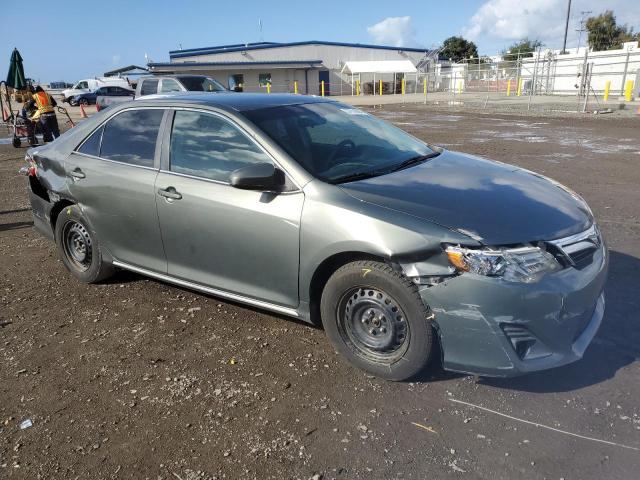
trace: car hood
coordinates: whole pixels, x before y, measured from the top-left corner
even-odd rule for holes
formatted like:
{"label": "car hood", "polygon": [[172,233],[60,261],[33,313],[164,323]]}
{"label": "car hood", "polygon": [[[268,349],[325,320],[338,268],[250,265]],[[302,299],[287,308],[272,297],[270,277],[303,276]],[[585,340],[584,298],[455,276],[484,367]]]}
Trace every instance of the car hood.
{"label": "car hood", "polygon": [[569,189],[548,178],[517,167],[464,154],[451,152],[444,150],[440,155],[416,166],[381,176],[340,185],[343,190],[359,200],[415,216],[461,232],[488,245],[506,245],[559,238],[581,232],[589,227],[593,220],[589,208],[581,198]]}

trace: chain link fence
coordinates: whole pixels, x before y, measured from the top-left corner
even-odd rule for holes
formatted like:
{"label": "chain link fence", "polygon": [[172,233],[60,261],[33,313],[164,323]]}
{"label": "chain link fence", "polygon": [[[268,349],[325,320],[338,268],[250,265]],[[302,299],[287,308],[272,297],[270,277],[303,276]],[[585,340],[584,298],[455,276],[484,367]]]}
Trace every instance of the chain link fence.
{"label": "chain link fence", "polygon": [[499,106],[509,108],[566,108],[570,104],[572,110],[605,108],[607,103],[632,101],[640,96],[640,49],[629,47],[627,51],[590,52],[584,49],[577,53],[562,55],[548,51],[537,51],[527,57],[515,56],[505,59],[499,56],[477,59],[456,63],[434,61],[420,67],[417,73],[378,74],[373,72],[351,75],[333,71],[327,72],[324,80],[315,81],[311,78],[320,78],[317,71],[306,72],[306,79],[293,75],[264,75],[257,84],[242,84],[242,92],[293,93],[323,96],[339,96],[362,97],[354,99],[355,103],[373,103],[393,100],[385,97],[399,95],[392,101],[449,103],[486,107]]}

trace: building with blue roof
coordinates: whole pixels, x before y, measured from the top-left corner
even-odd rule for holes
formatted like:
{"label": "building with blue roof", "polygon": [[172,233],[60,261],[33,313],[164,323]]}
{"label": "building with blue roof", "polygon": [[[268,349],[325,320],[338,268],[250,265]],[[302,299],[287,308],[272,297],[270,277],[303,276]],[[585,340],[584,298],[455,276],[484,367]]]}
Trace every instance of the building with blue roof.
{"label": "building with blue roof", "polygon": [[[363,93],[372,93],[375,87],[378,92],[381,79],[386,94],[398,90],[402,78],[406,81],[405,86],[410,90],[418,75],[408,76],[407,71],[419,72],[430,54],[426,49],[325,41],[303,41],[286,43],[260,42],[175,50],[169,52],[169,62],[147,64],[149,69],[154,74],[188,73],[212,76],[232,90],[248,92],[294,92],[321,95],[324,86],[325,95],[351,94],[356,82]],[[345,70],[346,62],[369,62],[370,69],[375,71],[353,74]],[[392,61],[398,66],[401,60],[411,62],[412,68],[390,73],[388,68],[377,68],[376,65]]]}

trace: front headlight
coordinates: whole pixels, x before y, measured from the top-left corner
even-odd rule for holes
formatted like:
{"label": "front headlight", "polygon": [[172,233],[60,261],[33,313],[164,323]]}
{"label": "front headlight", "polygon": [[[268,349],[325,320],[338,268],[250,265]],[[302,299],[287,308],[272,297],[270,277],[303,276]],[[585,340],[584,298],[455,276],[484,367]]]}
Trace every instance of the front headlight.
{"label": "front headlight", "polygon": [[495,249],[473,249],[454,246],[449,246],[445,250],[450,261],[457,269],[467,272],[471,272],[479,275],[500,277],[507,281],[529,283],[537,282],[544,275],[562,268],[553,255],[537,247],[530,247]]}

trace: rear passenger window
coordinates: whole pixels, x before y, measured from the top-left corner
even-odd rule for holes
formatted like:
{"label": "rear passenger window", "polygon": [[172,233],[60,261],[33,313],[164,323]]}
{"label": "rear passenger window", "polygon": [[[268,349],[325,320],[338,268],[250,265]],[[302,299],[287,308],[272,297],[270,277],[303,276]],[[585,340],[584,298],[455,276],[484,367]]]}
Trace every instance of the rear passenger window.
{"label": "rear passenger window", "polygon": [[77,150],[80,153],[93,156],[99,156],[101,139],[102,135],[103,127],[101,127],[91,134]]}
{"label": "rear passenger window", "polygon": [[177,92],[181,91],[181,89],[179,85],[175,80],[171,79],[162,79],[161,93],[173,92]]}
{"label": "rear passenger window", "polygon": [[174,118],[170,149],[170,170],[174,172],[206,178],[219,181],[228,182],[230,173],[237,169],[251,164],[264,162],[271,163],[271,159],[252,141],[237,128],[229,122],[219,117],[209,114],[187,111],[177,111]]}
{"label": "rear passenger window", "polygon": [[153,167],[156,144],[160,125],[164,111],[160,109],[138,109],[126,111],[115,116],[105,124],[100,153],[100,157],[139,166]]}
{"label": "rear passenger window", "polygon": [[143,80],[142,86],[141,89],[141,95],[148,95],[157,93],[158,83],[158,79],[150,79],[148,80]]}

